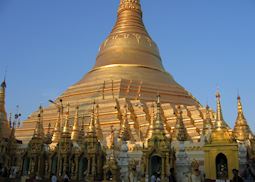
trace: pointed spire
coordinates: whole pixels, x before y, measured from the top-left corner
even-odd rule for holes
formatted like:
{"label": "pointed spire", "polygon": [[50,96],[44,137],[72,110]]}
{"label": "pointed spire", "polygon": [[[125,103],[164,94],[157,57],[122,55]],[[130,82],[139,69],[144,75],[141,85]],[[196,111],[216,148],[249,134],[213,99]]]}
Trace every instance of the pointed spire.
{"label": "pointed spire", "polygon": [[79,142],[82,142],[84,138],[85,134],[84,127],[85,116],[83,114],[82,120],[81,127],[80,125],[79,138]]}
{"label": "pointed spire", "polygon": [[146,138],[147,139],[151,138],[152,136],[153,130],[154,126],[153,128],[154,124],[155,112],[155,107],[154,102],[151,106],[151,114],[150,123],[147,131]]}
{"label": "pointed spire", "polygon": [[177,117],[176,121],[176,125],[173,133],[173,140],[183,141],[187,141],[188,139],[188,134],[185,126],[183,120],[182,111],[180,106],[178,106],[177,109],[176,117]]}
{"label": "pointed spire", "polygon": [[238,114],[235,124],[234,131],[234,135],[237,140],[242,141],[249,139],[249,134],[251,133],[250,128],[248,124],[244,115],[241,99],[241,98],[239,95],[237,99],[238,102],[237,107],[238,105],[237,111],[238,109]]}
{"label": "pointed spire", "polygon": [[52,141],[54,143],[58,143],[61,137],[61,124],[63,120],[63,115],[62,108],[59,107],[58,110],[58,118],[55,124],[53,132]]}
{"label": "pointed spire", "polygon": [[3,113],[4,113],[5,117],[4,115],[5,119],[4,117],[5,121],[7,119],[6,116],[7,118],[5,107],[5,98],[6,94],[5,90],[6,88],[6,84],[5,80],[4,80],[1,85],[0,90],[0,112]]}
{"label": "pointed spire", "polygon": [[112,149],[116,148],[115,147],[115,131],[113,125],[111,127],[110,140],[110,144],[109,148]]}
{"label": "pointed spire", "polygon": [[224,121],[222,112],[221,101],[221,96],[219,90],[216,94],[217,103],[217,107],[216,120]]}
{"label": "pointed spire", "polygon": [[44,139],[42,138],[44,138],[44,134],[43,121],[43,109],[41,105],[39,108],[39,110],[38,119],[36,125],[34,132],[34,133],[33,137],[38,138]]}
{"label": "pointed spire", "polygon": [[92,106],[91,117],[91,119],[89,125],[88,134],[91,135],[96,135],[95,120],[95,100]]}
{"label": "pointed spire", "polygon": [[144,34],[144,35],[149,36],[144,26],[144,24],[142,18],[142,12],[141,7],[140,0],[120,0],[120,4],[118,10],[118,18],[114,28],[111,34],[128,33],[128,32]]}
{"label": "pointed spire", "polygon": [[127,141],[131,139],[130,129],[129,125],[128,116],[128,109],[126,104],[124,107],[124,112],[122,124],[120,132],[120,137],[123,141]]}
{"label": "pointed spire", "polygon": [[212,129],[212,122],[210,112],[210,108],[207,104],[206,109],[206,115],[205,119],[203,123],[203,135],[205,135],[208,131]]}
{"label": "pointed spire", "polygon": [[244,119],[245,119],[243,111],[243,109],[241,101],[241,97],[239,95],[237,99],[238,101],[238,115]]}
{"label": "pointed spire", "polygon": [[69,137],[70,133],[69,118],[69,113],[70,115],[69,111],[70,105],[71,104],[67,103],[67,111],[65,116],[65,120],[63,128],[62,135],[63,137],[67,136],[65,137]]}
{"label": "pointed spire", "polygon": [[216,93],[217,104],[216,119],[215,125],[215,129],[219,130],[223,128],[226,128],[226,125],[223,117],[221,103],[221,97],[219,91]]}
{"label": "pointed spire", "polygon": [[72,140],[77,142],[79,139],[79,106],[77,106],[76,109],[75,113],[73,126],[72,130],[71,137]]}
{"label": "pointed spire", "polygon": [[103,141],[104,140],[102,131],[99,119],[99,106],[97,103],[96,108],[95,120],[96,134],[97,136],[100,141]]}
{"label": "pointed spire", "polygon": [[157,130],[164,133],[164,126],[161,115],[161,106],[160,99],[160,95],[158,95],[157,98],[157,105],[155,106],[157,106],[156,110],[157,108],[156,113],[156,118],[154,124],[154,130]]}
{"label": "pointed spire", "polygon": [[45,139],[45,143],[49,145],[50,144],[52,143],[52,139],[51,128],[51,123],[49,123],[48,126],[47,133]]}

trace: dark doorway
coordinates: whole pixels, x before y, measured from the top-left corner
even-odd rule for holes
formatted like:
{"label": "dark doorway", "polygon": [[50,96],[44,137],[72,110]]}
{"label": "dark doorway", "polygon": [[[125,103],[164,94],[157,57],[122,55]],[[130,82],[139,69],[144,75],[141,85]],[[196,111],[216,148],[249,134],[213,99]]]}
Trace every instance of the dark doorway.
{"label": "dark doorway", "polygon": [[228,179],[228,164],[227,157],[223,154],[221,153],[217,155],[216,160],[216,173],[217,179]]}
{"label": "dark doorway", "polygon": [[153,155],[150,159],[150,168],[149,166],[150,175],[151,177],[154,173],[156,176],[160,176],[162,171],[161,172],[162,168],[162,159],[161,157],[157,155]]}
{"label": "dark doorway", "polygon": [[84,179],[88,174],[88,170],[87,172],[88,166],[88,162],[87,158],[83,157],[85,158],[82,158],[79,162],[79,180],[84,180]]}

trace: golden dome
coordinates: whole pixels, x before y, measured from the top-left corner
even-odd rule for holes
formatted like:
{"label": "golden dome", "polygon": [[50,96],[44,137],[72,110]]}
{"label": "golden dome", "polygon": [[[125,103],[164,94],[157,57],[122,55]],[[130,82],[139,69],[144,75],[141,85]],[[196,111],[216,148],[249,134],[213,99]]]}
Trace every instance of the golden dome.
{"label": "golden dome", "polygon": [[166,73],[163,67],[160,55],[159,50],[156,44],[149,35],[144,25],[142,18],[142,14],[140,2],[139,0],[121,0],[118,11],[117,21],[110,34],[100,46],[100,50],[97,56],[96,63],[93,68],[80,82],[81,83],[98,80],[102,79],[102,75],[104,75],[103,79],[117,79],[121,78],[131,80],[142,80],[151,82],[156,81],[160,83],[170,83],[177,84],[168,73]]}

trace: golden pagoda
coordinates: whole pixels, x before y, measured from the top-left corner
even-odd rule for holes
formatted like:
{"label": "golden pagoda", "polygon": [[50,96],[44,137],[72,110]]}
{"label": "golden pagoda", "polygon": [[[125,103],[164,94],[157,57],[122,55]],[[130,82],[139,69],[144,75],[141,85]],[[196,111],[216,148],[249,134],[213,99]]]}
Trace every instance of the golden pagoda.
{"label": "golden pagoda", "polygon": [[[13,128],[9,143],[1,138],[10,135],[5,108],[5,82],[1,85],[0,92],[0,147],[12,152],[17,159],[22,175],[36,174],[48,180],[52,172],[60,178],[67,173],[73,181],[81,180],[95,181],[106,180],[118,181],[121,173],[120,165],[121,161],[117,155],[123,151],[129,158],[124,162],[133,161],[132,168],[134,173],[139,172],[136,167],[140,168],[140,181],[148,181],[153,174],[160,176],[162,181],[167,181],[171,166],[175,167],[177,159],[180,164],[190,165],[188,160],[193,159],[203,166],[207,178],[214,179],[228,179],[232,177],[231,170],[239,167],[238,145],[237,141],[247,140],[247,134],[249,130],[250,153],[254,155],[255,137],[251,132],[243,114],[240,97],[238,101],[238,115],[234,133],[224,120],[220,100],[220,94],[217,92],[217,110],[215,114],[209,107],[204,108],[192,95],[176,82],[172,76],[164,69],[157,45],[149,35],[143,23],[140,0],[120,0],[117,16],[117,21],[108,37],[102,43],[93,68],[79,81],[71,86],[48,106],[33,113],[23,122],[22,127],[17,129]],[[15,145],[15,132],[17,139],[22,140],[23,145]],[[120,143],[126,149],[120,152]],[[48,131],[46,135],[44,130],[48,125]],[[158,95],[156,105],[154,101],[156,95]],[[6,166],[10,167],[10,162],[5,162]],[[124,164],[128,168],[132,164]],[[202,140],[206,135],[206,142]],[[179,152],[175,147],[179,145]],[[4,156],[8,156],[5,151]],[[179,155],[175,156],[176,151]]]}
{"label": "golden pagoda", "polygon": [[[138,140],[146,134],[149,123],[150,114],[146,108],[150,104],[157,93],[161,95],[162,104],[166,104],[164,108],[166,113],[177,105],[184,105],[183,109],[190,121],[188,125],[191,129],[189,131],[191,136],[198,138],[199,133],[197,132],[196,127],[202,128],[202,123],[195,126],[193,120],[202,118],[202,114],[205,110],[193,96],[175,81],[173,77],[168,73],[164,69],[157,45],[149,35],[143,23],[141,6],[139,0],[121,0],[119,5],[116,23],[108,37],[102,43],[93,68],[78,82],[70,87],[56,99],[56,102],[62,99],[65,104],[69,102],[71,106],[70,109],[70,115],[74,115],[75,111],[75,105],[80,105],[79,112],[85,115],[85,118],[89,118],[88,114],[91,107],[91,100],[96,100],[100,109],[99,117],[103,136],[106,137],[110,132],[110,126],[119,129],[122,125],[114,106],[119,104],[121,109],[127,102],[130,114],[132,117],[130,123],[131,132],[134,136],[135,140]],[[24,142],[27,143],[32,136],[36,121],[36,113],[32,113],[23,123],[23,127],[17,130],[16,136]],[[57,107],[53,104],[50,105],[44,109],[44,127],[50,123],[52,127],[58,119],[57,112]],[[170,128],[175,126],[175,122],[173,118],[172,121],[166,119],[167,127]],[[53,140],[57,139],[59,134],[54,134]],[[85,120],[85,126],[88,127],[89,120]],[[55,127],[56,133],[59,129]],[[142,108],[136,106],[140,104]]]}

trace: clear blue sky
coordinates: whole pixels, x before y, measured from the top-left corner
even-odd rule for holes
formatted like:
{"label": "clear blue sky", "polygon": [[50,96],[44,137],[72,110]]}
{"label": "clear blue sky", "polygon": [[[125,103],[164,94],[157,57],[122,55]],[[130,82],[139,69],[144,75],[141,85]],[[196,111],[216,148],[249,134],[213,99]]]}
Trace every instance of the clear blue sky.
{"label": "clear blue sky", "polygon": [[[242,98],[246,117],[255,132],[255,86],[254,82],[255,76],[255,0],[158,0],[142,0],[144,15],[144,21],[150,34],[159,46],[165,68],[174,76],[176,80],[194,95],[204,105],[208,102],[211,107],[215,108],[215,92],[218,84],[222,94],[222,102],[225,119],[232,127],[236,117],[236,100],[238,88]],[[19,104],[24,119],[41,104],[46,105],[49,98],[54,99],[68,87],[80,79],[94,64],[99,46],[111,30],[116,18],[118,0],[11,0],[0,0],[0,77],[3,77],[5,68],[8,67],[7,79],[8,83],[7,92],[7,112],[15,112],[15,106]]]}

